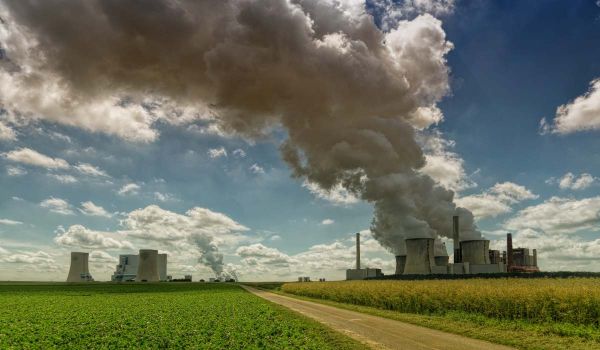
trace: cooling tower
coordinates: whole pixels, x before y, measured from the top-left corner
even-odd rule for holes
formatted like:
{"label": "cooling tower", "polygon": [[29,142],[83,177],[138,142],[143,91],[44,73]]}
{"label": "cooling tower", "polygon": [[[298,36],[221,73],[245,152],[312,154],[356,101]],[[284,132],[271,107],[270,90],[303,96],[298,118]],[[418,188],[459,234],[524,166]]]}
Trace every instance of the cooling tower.
{"label": "cooling tower", "polygon": [[462,261],[470,263],[471,265],[476,264],[490,264],[489,253],[489,240],[468,240],[461,242],[461,249]]}
{"label": "cooling tower", "polygon": [[139,257],[138,268],[136,278],[136,282],[157,282],[160,280],[158,264],[158,250],[143,249],[139,251]]}
{"label": "cooling tower", "polygon": [[159,277],[160,281],[166,281],[167,279],[167,254],[158,254],[158,263]]}
{"label": "cooling tower", "polygon": [[67,278],[67,282],[82,282],[93,281],[93,279],[89,272],[88,263],[89,253],[79,252],[71,252],[71,261],[69,273]]}
{"label": "cooling tower", "polygon": [[396,268],[395,273],[396,275],[400,275],[403,274],[405,268],[406,260],[406,255],[397,255],[399,256],[395,256],[396,262]]}
{"label": "cooling tower", "polygon": [[445,244],[446,243],[439,241],[441,240],[436,240],[434,243],[434,257],[435,265],[438,266],[444,266],[448,265],[449,261],[449,258]]}
{"label": "cooling tower", "polygon": [[405,239],[407,253],[406,257],[406,261],[403,274],[428,274],[432,273],[432,267],[435,266],[434,253],[434,238],[419,238],[415,239]]}

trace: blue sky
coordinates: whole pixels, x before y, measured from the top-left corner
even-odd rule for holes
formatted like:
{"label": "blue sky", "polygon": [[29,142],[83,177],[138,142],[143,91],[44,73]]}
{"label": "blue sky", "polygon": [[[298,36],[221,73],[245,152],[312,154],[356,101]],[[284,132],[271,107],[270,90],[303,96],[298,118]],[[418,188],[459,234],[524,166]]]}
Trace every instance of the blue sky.
{"label": "blue sky", "polygon": [[[141,142],[135,138],[136,127],[112,127],[84,119],[80,121],[42,114],[32,117],[14,112],[21,102],[16,94],[0,94],[0,168],[0,279],[65,279],[70,250],[92,251],[92,274],[98,279],[109,279],[118,255],[142,248],[155,248],[171,253],[170,272],[177,275],[191,272],[195,278],[208,278],[215,270],[201,259],[207,248],[190,243],[195,234],[207,235],[223,256],[222,270],[235,271],[243,279],[290,279],[301,274],[340,280],[352,262],[352,233],[364,232],[366,263],[393,272],[393,255],[380,246],[368,231],[373,215],[373,206],[346,193],[327,193],[294,176],[281,157],[280,146],[289,136],[286,128],[276,124],[265,136],[253,139],[219,130],[218,119],[206,116],[184,121],[154,120],[143,125],[160,136]],[[457,203],[474,212],[479,229],[501,250],[505,232],[514,232],[516,244],[538,249],[542,270],[600,270],[600,221],[600,92],[591,85],[600,75],[600,8],[595,1],[423,1],[393,2],[372,0],[367,7],[382,31],[390,31],[400,21],[411,21],[428,14],[438,19],[453,49],[446,54],[449,88],[437,103],[444,119],[416,133],[425,135],[423,148],[432,167],[425,172],[456,193]],[[6,55],[0,68],[8,73],[21,56],[13,40],[29,41],[15,29],[29,24],[13,5],[0,12],[8,23],[0,41]],[[186,212],[193,208],[208,209],[197,216]],[[572,107],[560,116],[556,108],[565,105]],[[173,230],[172,236],[152,236]],[[356,8],[356,1],[348,1],[348,8]],[[541,128],[542,117],[546,119],[546,129]],[[17,72],[0,79],[13,79]]]}

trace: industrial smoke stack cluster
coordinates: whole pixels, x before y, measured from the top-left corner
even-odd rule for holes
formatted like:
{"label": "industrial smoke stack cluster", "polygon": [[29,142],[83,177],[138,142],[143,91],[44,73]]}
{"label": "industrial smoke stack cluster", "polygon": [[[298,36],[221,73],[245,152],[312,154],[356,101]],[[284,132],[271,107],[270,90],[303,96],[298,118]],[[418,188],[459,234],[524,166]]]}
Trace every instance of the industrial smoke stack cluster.
{"label": "industrial smoke stack cluster", "polygon": [[535,248],[530,256],[528,248],[513,248],[511,234],[507,234],[507,251],[489,250],[490,241],[483,239],[475,239],[461,240],[460,233],[460,224],[458,216],[453,216],[452,223],[454,250],[453,263],[450,263],[445,243],[431,238],[414,238],[405,240],[406,251],[405,255],[395,255],[396,266],[395,275],[422,274],[471,274],[517,272],[534,272],[539,271],[537,264],[537,252]]}
{"label": "industrial smoke stack cluster", "polygon": [[67,278],[67,282],[83,282],[94,281],[89,271],[88,260],[89,262],[89,253],[81,252],[71,252],[71,257],[69,273]]}

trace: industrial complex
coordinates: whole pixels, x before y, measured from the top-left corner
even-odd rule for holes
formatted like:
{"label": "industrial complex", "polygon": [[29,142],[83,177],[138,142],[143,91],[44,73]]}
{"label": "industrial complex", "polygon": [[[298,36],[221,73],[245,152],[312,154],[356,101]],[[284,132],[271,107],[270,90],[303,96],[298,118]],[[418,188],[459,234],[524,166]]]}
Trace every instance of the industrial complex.
{"label": "industrial complex", "polygon": [[[453,216],[453,230],[454,256],[453,263],[449,263],[449,258],[444,242],[430,238],[405,239],[406,255],[396,255],[395,275],[438,274],[480,274],[518,272],[538,272],[537,259],[537,251],[533,248],[531,256],[528,248],[513,248],[511,233],[507,234],[507,251],[489,250],[489,240],[480,239],[474,240],[460,240],[459,216]],[[360,235],[356,233],[356,268],[346,270],[346,280],[355,280],[380,277],[383,275],[380,269],[372,268],[361,268],[360,259]]]}
{"label": "industrial complex", "polygon": [[[141,249],[138,255],[120,255],[118,264],[110,280],[116,282],[148,282],[171,281],[171,276],[167,275],[167,254],[158,254],[158,250]],[[93,280],[88,268],[89,257],[89,253],[81,252],[71,252],[71,263],[69,273],[67,278],[67,282],[89,282]],[[191,276],[186,276],[189,280],[191,282]]]}

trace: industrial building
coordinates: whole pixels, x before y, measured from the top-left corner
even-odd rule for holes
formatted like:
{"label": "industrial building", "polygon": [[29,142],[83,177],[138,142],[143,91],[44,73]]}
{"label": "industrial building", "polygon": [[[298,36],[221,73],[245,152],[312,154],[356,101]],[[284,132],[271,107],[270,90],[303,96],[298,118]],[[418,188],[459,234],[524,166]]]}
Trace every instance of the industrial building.
{"label": "industrial building", "polygon": [[512,248],[512,234],[507,234],[507,251],[489,250],[489,240],[480,239],[474,240],[460,240],[459,216],[453,216],[453,231],[454,255],[453,264],[449,263],[448,255],[444,244],[431,238],[425,238],[405,239],[406,255],[396,256],[396,275],[423,274],[476,274],[518,272],[539,272],[537,265],[537,251],[533,249],[533,255],[529,254],[529,248]]}
{"label": "industrial building", "polygon": [[71,252],[71,257],[69,273],[68,272],[67,282],[89,282],[94,280],[89,272],[88,260],[89,262],[89,253],[81,252]]}
{"label": "industrial building", "polygon": [[[158,254],[158,250],[141,250],[139,255],[132,254],[122,255],[119,256],[119,262],[110,280],[117,282],[128,281],[168,281],[169,277],[167,274],[167,254]],[[143,256],[144,260],[143,264],[140,264],[140,257]],[[137,275],[142,277],[138,280]],[[141,275],[140,272],[140,265],[141,267]]]}
{"label": "industrial building", "polygon": [[356,233],[356,269],[346,269],[346,280],[360,280],[365,279],[369,277],[378,277],[383,276],[381,269],[371,268],[361,268],[360,253],[360,233]]}
{"label": "industrial building", "polygon": [[[405,240],[406,254],[395,256],[396,265],[395,274],[400,275],[435,274],[486,274],[516,272],[538,272],[537,259],[537,252],[534,248],[531,255],[528,248],[512,248],[512,234],[507,234],[507,251],[489,250],[489,240],[477,239],[461,240],[460,233],[459,216],[453,216],[453,234],[454,252],[453,263],[450,263],[445,243],[431,238],[414,238]],[[361,268],[360,263],[360,235],[356,233],[356,268],[346,270],[346,280],[358,280],[383,276],[381,269]]]}

